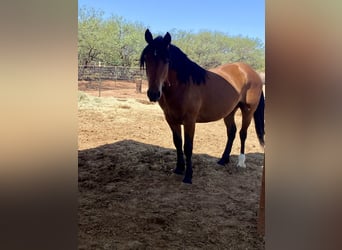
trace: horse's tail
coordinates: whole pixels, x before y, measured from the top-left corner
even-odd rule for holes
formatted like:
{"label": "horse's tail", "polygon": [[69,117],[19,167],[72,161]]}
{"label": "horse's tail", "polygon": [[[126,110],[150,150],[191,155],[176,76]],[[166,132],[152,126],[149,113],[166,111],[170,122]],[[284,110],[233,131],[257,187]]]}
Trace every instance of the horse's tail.
{"label": "horse's tail", "polygon": [[264,108],[265,106],[264,95],[262,91],[260,98],[258,106],[255,112],[254,113],[254,119],[256,132],[259,140],[260,145],[264,146],[265,143],[264,138],[265,133],[264,128]]}

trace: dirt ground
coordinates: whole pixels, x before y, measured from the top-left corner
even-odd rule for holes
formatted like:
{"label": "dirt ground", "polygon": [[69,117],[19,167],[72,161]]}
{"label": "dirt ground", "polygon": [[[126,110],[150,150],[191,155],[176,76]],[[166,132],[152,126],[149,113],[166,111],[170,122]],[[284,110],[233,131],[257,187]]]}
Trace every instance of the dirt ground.
{"label": "dirt ground", "polygon": [[[143,93],[135,93],[135,83],[113,82],[102,82],[101,98],[97,89],[90,87],[97,85],[84,82],[79,83],[79,126],[78,148],[79,174],[79,249],[265,249],[265,240],[257,235],[257,221],[258,203],[264,153],[258,142],[253,122],[249,128],[246,146],[246,169],[236,169],[236,165],[240,146],[238,134],[232,150],[231,163],[224,167],[220,166],[216,163],[224,149],[226,141],[226,129],[222,120],[210,123],[196,125],[193,154],[193,185],[182,184],[182,176],[174,175],[172,171],[176,164],[176,153],[173,145],[171,132],[158,105],[149,103],[146,96],[146,83],[143,84]],[[241,117],[238,112],[236,119],[238,130]]]}

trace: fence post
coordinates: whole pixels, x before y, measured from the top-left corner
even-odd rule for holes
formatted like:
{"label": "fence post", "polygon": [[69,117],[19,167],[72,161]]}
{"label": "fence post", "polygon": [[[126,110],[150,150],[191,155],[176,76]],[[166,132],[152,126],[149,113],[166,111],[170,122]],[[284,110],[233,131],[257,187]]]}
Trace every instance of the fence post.
{"label": "fence post", "polygon": [[101,94],[102,82],[101,76],[99,76],[99,97],[101,97]]}
{"label": "fence post", "polygon": [[136,93],[142,93],[142,79],[138,77],[135,77],[134,82],[135,80],[136,86]]}
{"label": "fence post", "polygon": [[115,75],[114,80],[116,84],[118,76],[118,71],[117,66],[114,66],[114,73],[115,71],[114,77]]}
{"label": "fence post", "polygon": [[98,96],[101,97],[102,86],[102,82],[101,69],[100,67],[96,67],[95,65],[95,79],[99,80],[98,81],[98,94],[99,92]]}

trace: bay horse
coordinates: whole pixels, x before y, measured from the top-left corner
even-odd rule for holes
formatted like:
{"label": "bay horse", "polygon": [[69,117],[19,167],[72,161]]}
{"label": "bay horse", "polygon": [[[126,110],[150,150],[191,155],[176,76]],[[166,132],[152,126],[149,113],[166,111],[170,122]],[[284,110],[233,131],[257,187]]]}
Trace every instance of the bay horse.
{"label": "bay horse", "polygon": [[[185,173],[183,182],[192,184],[192,159],[193,141],[196,123],[205,123],[218,120],[223,118],[227,129],[227,141],[225,149],[218,164],[223,165],[229,163],[230,153],[237,129],[234,119],[235,112],[240,108],[242,115],[242,126],[239,133],[241,144],[238,167],[245,167],[245,142],[247,135],[247,130],[254,115],[255,127],[260,144],[264,146],[264,96],[262,90],[263,83],[259,75],[249,66],[243,63],[236,63],[226,64],[210,70],[206,70],[191,60],[177,47],[171,43],[171,35],[167,32],[164,37],[160,36],[154,38],[148,28],[145,32],[145,39],[147,46],[143,49],[140,59],[140,67],[146,70],[148,85],[147,96],[151,102],[158,102],[164,113],[167,122],[172,132],[173,140],[177,153],[177,164],[173,172],[179,175]],[[183,156],[181,126],[184,125],[184,147],[185,161]]]}

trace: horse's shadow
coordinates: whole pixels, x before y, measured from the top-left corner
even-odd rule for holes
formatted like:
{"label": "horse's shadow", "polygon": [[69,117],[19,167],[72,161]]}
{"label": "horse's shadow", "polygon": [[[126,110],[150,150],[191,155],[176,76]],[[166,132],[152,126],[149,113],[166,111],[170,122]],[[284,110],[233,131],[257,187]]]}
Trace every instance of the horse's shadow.
{"label": "horse's shadow", "polygon": [[[176,165],[176,150],[174,149],[161,147],[132,140],[123,140],[111,144],[107,144],[92,148],[78,151],[78,160],[79,186],[88,179],[88,185],[99,185],[118,180],[128,180],[135,177],[150,173],[167,176],[172,175],[172,171]],[[209,169],[214,169],[217,171],[227,171],[229,175],[247,171],[261,171],[260,168],[263,164],[264,154],[257,152],[246,154],[246,159],[247,169],[236,168],[238,160],[238,155],[231,155],[231,161],[223,167],[217,164],[218,158],[205,154],[193,154],[193,158],[194,178]]]}
{"label": "horse's shadow", "polygon": [[[194,177],[192,185],[182,183],[182,178],[172,172],[176,164],[176,150],[130,140],[124,140],[118,142],[78,151],[79,225],[80,241],[83,245],[86,241],[93,242],[98,234],[111,241],[114,234],[117,244],[124,244],[138,235],[142,241],[151,242],[151,229],[154,236],[158,238],[162,244],[168,245],[172,242],[178,242],[182,245],[187,238],[186,234],[179,234],[178,232],[194,231],[194,241],[206,241],[203,235],[208,233],[221,246],[227,245],[227,239],[241,237],[241,232],[248,232],[250,237],[243,241],[237,241],[237,245],[250,244],[249,241],[262,242],[257,233],[257,223],[258,195],[260,188],[257,179],[261,177],[263,158],[263,153],[251,153],[246,155],[247,170],[237,171],[235,166],[238,156],[233,154],[231,163],[224,167],[216,163],[218,158],[205,154],[193,154]],[[209,227],[213,230],[210,234],[206,231]],[[224,230],[224,234],[216,233]]]}

